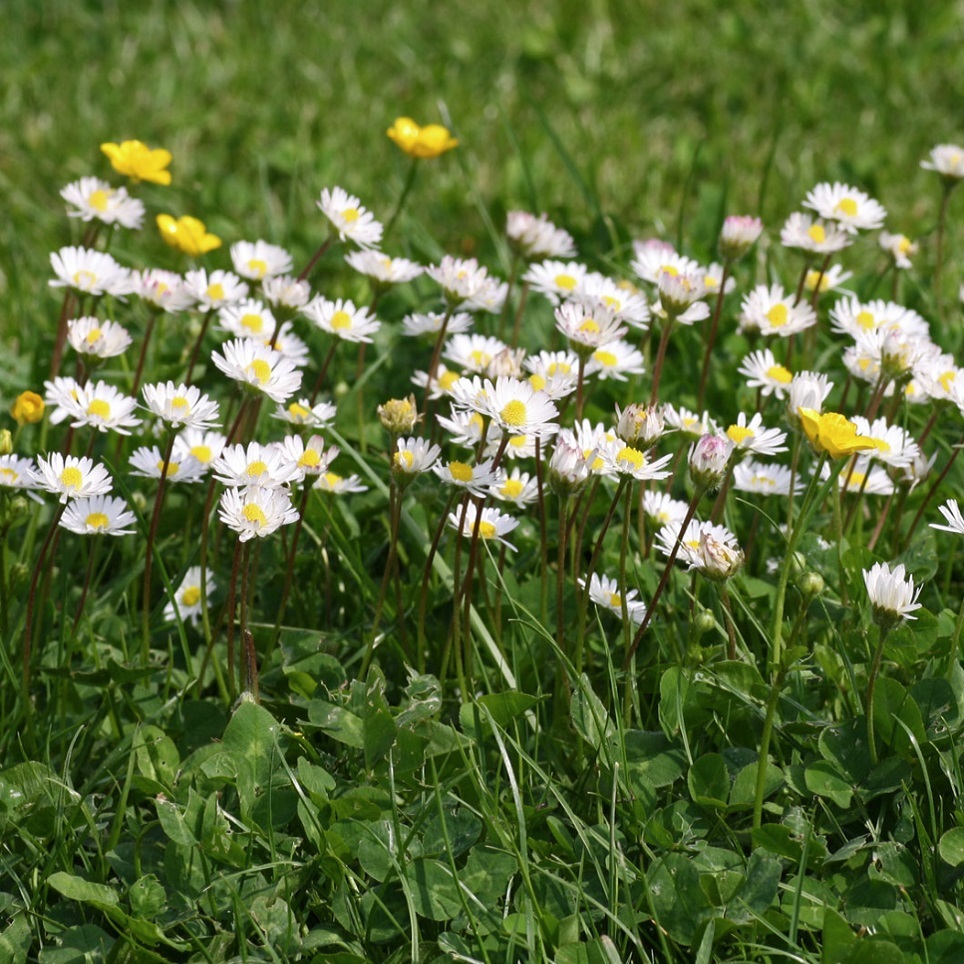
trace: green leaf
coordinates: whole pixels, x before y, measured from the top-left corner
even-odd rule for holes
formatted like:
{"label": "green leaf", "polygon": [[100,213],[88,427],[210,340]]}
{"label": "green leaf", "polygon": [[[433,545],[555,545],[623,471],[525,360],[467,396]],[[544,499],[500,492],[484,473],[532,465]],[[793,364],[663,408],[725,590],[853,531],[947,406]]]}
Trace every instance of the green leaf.
{"label": "green leaf", "polygon": [[266,709],[251,701],[243,701],[232,716],[225,730],[222,740],[223,747],[249,763],[256,783],[262,786],[269,784],[273,772],[280,767],[279,738],[283,728]]}
{"label": "green leaf", "polygon": [[363,720],[365,761],[366,769],[370,770],[389,753],[395,741],[396,731],[395,721],[388,710],[379,708]]}
{"label": "green leaf", "polygon": [[174,802],[162,797],[157,797],[154,802],[161,828],[167,837],[176,844],[186,847],[192,847],[198,843],[197,839],[185,820],[178,805]]}
{"label": "green leaf", "polygon": [[663,927],[672,939],[685,946],[689,946],[697,933],[697,927],[702,920],[712,915],[712,907],[702,891],[699,872],[690,860],[682,854],[669,853],[656,863],[649,876],[650,893],[657,925]]}
{"label": "green leaf", "polygon": [[573,725],[579,735],[593,748],[599,750],[608,762],[608,746],[615,731],[615,727],[602,702],[592,689],[588,676],[583,673],[572,695],[570,709]]}
{"label": "green leaf", "polygon": [[69,899],[89,904],[101,910],[106,910],[116,907],[119,903],[118,894],[109,886],[88,881],[80,877],[61,872],[56,872],[48,878],[48,883],[63,896]]}
{"label": "green leaf", "polygon": [[908,729],[919,745],[925,744],[927,739],[920,710],[915,701],[900,683],[887,677],[880,677],[876,683],[873,701],[873,719],[875,728],[884,742],[898,754],[909,755],[913,752]]}
{"label": "green leaf", "polygon": [[724,759],[720,754],[712,753],[703,756],[696,760],[690,769],[687,779],[690,796],[697,804],[713,809],[721,810],[726,808],[730,789],[729,773]]}
{"label": "green leaf", "polygon": [[964,864],[964,828],[957,827],[950,830],[943,834],[938,845],[938,850],[941,858],[952,867],[957,867]]}
{"label": "green leaf", "polygon": [[761,851],[753,851],[747,863],[745,883],[735,895],[726,915],[728,919],[741,923],[748,923],[763,916],[776,899],[782,871],[781,862],[776,858]]}
{"label": "green leaf", "polygon": [[831,764],[825,761],[818,761],[806,767],[805,774],[805,783],[808,790],[816,795],[828,798],[839,807],[846,808],[850,806],[853,794],[853,788],[837,771]]}
{"label": "green leaf", "polygon": [[462,912],[462,903],[458,895],[459,881],[453,874],[448,864],[429,858],[419,858],[405,868],[405,878],[408,883],[413,905],[420,916],[436,921],[444,921],[452,919]]}
{"label": "green leaf", "polygon": [[155,875],[149,874],[140,878],[131,885],[128,892],[128,896],[133,914],[138,917],[150,920],[156,918],[165,908],[167,902],[166,891]]}
{"label": "green leaf", "polygon": [[320,700],[311,700],[308,705],[308,721],[317,726],[335,740],[357,749],[365,749],[364,725],[361,718],[343,707]]}
{"label": "green leaf", "polygon": [[108,954],[116,940],[98,926],[91,924],[86,924],[69,928],[57,936],[54,943],[43,948],[40,952],[38,960],[42,964],[98,964],[108,959]]}
{"label": "green leaf", "polygon": [[0,934],[0,960],[7,961],[11,964],[24,964],[32,941],[32,935],[27,913],[20,912]]}

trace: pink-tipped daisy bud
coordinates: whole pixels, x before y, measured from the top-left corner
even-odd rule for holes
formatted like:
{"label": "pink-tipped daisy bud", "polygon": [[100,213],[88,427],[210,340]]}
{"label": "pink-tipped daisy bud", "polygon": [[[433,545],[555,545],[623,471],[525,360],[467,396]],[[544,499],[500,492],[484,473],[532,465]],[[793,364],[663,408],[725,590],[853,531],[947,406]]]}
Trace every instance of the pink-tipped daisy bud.
{"label": "pink-tipped daisy bud", "polygon": [[414,395],[410,395],[407,399],[391,399],[383,405],[378,406],[377,413],[384,428],[393,435],[398,436],[410,433],[413,429],[419,418]]}
{"label": "pink-tipped daisy bud", "polygon": [[661,406],[648,406],[632,403],[624,410],[616,407],[617,422],[616,433],[618,437],[628,444],[644,450],[654,444],[662,435],[665,423]]}
{"label": "pink-tipped daisy bud", "polygon": [[719,240],[719,249],[721,257],[726,261],[735,261],[743,257],[757,240],[762,232],[763,228],[762,222],[759,218],[748,216],[729,216],[724,221]]}
{"label": "pink-tipped daisy bud", "polygon": [[729,459],[733,449],[733,443],[726,437],[713,434],[703,435],[691,448],[688,459],[691,478],[698,488],[704,490],[713,490],[719,487],[725,476]]}
{"label": "pink-tipped daisy bud", "polygon": [[713,581],[721,582],[729,579],[743,566],[745,556],[742,550],[715,539],[712,534],[705,532],[701,534],[698,548],[696,565],[705,577]]}

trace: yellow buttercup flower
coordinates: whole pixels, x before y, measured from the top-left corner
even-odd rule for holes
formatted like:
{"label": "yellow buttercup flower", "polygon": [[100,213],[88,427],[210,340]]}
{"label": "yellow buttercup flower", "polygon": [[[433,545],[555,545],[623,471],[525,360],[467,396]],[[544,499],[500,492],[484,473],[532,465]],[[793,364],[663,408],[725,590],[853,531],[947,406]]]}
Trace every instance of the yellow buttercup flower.
{"label": "yellow buttercup flower", "polygon": [[832,412],[822,414],[815,410],[806,408],[799,408],[798,412],[804,432],[815,449],[819,452],[828,454],[832,458],[837,459],[846,457],[856,452],[872,449],[877,447],[872,439],[858,435],[856,425],[841,414]]}
{"label": "yellow buttercup flower", "polygon": [[176,219],[168,214],[159,214],[156,219],[159,230],[166,243],[192,257],[203,255],[221,246],[222,242],[219,237],[208,232],[203,222],[196,218],[186,215]]}
{"label": "yellow buttercup flower", "polygon": [[437,157],[458,145],[458,140],[452,137],[447,128],[437,124],[421,126],[409,117],[398,117],[392,127],[388,129],[387,134],[405,153],[415,158],[432,158]]}
{"label": "yellow buttercup flower", "polygon": [[35,392],[25,391],[18,396],[11,407],[11,415],[19,425],[38,422],[43,418],[45,406],[43,398]]}
{"label": "yellow buttercup flower", "polygon": [[173,159],[171,153],[164,149],[151,149],[139,140],[129,140],[118,144],[110,142],[101,144],[101,149],[109,158],[114,169],[120,173],[129,177],[135,182],[143,180],[163,185],[170,185],[171,175],[167,168]]}

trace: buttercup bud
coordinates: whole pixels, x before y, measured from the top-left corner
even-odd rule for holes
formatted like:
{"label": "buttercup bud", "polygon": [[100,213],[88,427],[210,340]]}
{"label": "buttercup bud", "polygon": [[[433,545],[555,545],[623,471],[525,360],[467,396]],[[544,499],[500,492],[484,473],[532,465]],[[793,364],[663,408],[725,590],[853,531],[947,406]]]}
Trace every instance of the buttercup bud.
{"label": "buttercup bud", "polygon": [[812,598],[822,593],[825,587],[825,582],[822,576],[818,572],[810,571],[805,573],[800,577],[798,585],[801,593],[807,598]]}
{"label": "buttercup bud", "polygon": [[25,391],[18,396],[11,407],[11,414],[19,425],[38,422],[42,419],[45,407],[43,398],[35,392]]}
{"label": "buttercup bud", "polygon": [[12,454],[13,448],[13,442],[11,433],[8,429],[0,430],[0,456]]}
{"label": "buttercup bud", "polygon": [[716,620],[712,611],[704,608],[698,611],[694,619],[694,629],[698,636],[701,636],[707,632],[712,630],[716,625]]}

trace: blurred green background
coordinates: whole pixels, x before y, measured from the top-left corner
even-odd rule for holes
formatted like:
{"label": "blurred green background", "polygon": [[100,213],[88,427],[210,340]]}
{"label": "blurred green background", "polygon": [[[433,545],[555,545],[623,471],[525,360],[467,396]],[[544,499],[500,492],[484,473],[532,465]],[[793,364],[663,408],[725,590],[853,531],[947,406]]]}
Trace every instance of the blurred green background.
{"label": "blurred green background", "polygon": [[[152,229],[156,210],[196,214],[228,242],[263,237],[288,245],[301,263],[324,231],[313,202],[322,187],[340,183],[383,219],[389,216],[407,170],[406,160],[384,134],[396,114],[449,124],[462,142],[458,151],[424,165],[392,251],[405,247],[424,260],[441,252],[476,254],[498,267],[497,233],[510,206],[544,210],[571,230],[591,257],[640,235],[679,236],[694,254],[709,255],[721,213],[760,213],[776,238],[780,223],[816,181],[843,178],[874,194],[892,211],[888,228],[916,236],[932,230],[939,196],[936,179],[918,166],[933,144],[964,139],[964,3],[878,1],[809,3],[592,0],[544,0],[515,4],[458,0],[436,4],[373,0],[310,0],[221,2],[5,0],[0,45],[0,188],[6,207],[0,225],[0,326],[10,338],[30,326],[53,327],[60,298],[46,289],[49,251],[80,237],[77,225],[66,222],[58,190],[85,173],[119,180],[97,148],[102,141],[135,138],[174,151],[173,186],[136,188],[152,212],[147,237],[121,236],[111,250],[129,263],[175,263]],[[227,265],[227,245],[205,264]]]}

